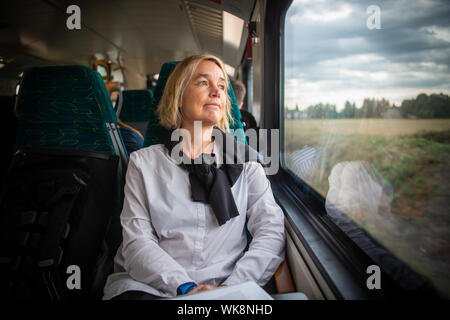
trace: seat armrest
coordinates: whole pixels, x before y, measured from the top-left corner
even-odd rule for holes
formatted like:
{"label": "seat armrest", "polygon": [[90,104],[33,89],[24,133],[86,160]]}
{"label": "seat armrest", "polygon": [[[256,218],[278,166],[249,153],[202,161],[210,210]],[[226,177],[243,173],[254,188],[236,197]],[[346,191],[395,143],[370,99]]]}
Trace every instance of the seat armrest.
{"label": "seat armrest", "polygon": [[296,292],[295,288],[288,265],[285,260],[283,261],[278,268],[274,275],[276,288],[277,289],[277,293],[283,293]]}

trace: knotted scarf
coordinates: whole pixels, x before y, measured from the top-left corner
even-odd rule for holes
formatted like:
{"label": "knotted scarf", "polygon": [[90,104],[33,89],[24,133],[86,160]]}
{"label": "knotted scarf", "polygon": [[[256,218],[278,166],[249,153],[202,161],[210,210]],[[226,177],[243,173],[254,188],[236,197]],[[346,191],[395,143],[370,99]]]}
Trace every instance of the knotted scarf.
{"label": "knotted scarf", "polygon": [[[239,215],[239,213],[231,189],[241,174],[243,169],[243,162],[247,162],[252,160],[257,161],[256,152],[244,144],[235,140],[233,136],[225,134],[223,131],[215,128],[215,134],[220,134],[223,139],[218,145],[219,152],[223,152],[222,157],[224,163],[218,169],[216,161],[216,156],[214,153],[208,154],[203,153],[198,157],[202,159],[192,159],[185,155],[181,150],[179,156],[182,157],[182,163],[179,165],[189,173],[189,179],[191,187],[192,200],[202,202],[210,205],[217,219],[219,225],[223,225],[229,220]],[[173,149],[180,141],[172,141],[171,138],[173,130],[171,130],[164,141],[164,144],[171,154]],[[226,139],[232,139],[233,150],[226,150]],[[239,147],[244,151],[244,158],[237,152]]]}

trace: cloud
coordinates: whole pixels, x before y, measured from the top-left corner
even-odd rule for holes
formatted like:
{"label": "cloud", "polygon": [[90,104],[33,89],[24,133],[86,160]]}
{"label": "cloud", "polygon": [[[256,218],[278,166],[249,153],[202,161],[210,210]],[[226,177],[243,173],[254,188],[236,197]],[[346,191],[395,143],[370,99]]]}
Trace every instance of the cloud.
{"label": "cloud", "polygon": [[448,28],[444,28],[436,26],[429,26],[431,27],[426,27],[422,28],[422,30],[429,33],[439,40],[444,40],[442,41],[450,42],[450,31]]}
{"label": "cloud", "polygon": [[[285,35],[285,65],[286,89],[285,96],[287,104],[292,107],[296,104],[304,108],[313,103],[324,102],[324,97],[330,98],[328,102],[333,103],[331,92],[336,94],[336,103],[346,95],[349,101],[356,97],[385,97],[397,103],[406,98],[414,97],[421,92],[441,92],[450,93],[450,18],[450,3],[446,1],[429,0],[409,1],[405,0],[393,1],[366,1],[352,0],[336,2],[331,0],[309,1],[294,1],[286,16]],[[381,8],[381,29],[369,30],[366,25],[367,17],[366,8],[373,3]]]}
{"label": "cloud", "polygon": [[333,10],[329,10],[325,12],[317,8],[317,7],[300,11],[300,13],[292,16],[291,21],[295,23],[298,19],[302,21],[307,20],[323,22],[327,22],[341,20],[349,17],[352,12],[352,7],[348,5],[344,4]]}

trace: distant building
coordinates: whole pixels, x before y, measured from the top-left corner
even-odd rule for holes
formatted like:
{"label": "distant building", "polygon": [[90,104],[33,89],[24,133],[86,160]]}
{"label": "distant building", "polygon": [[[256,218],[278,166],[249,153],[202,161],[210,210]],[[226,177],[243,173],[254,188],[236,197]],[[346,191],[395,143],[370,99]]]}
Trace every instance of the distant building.
{"label": "distant building", "polygon": [[306,116],[306,112],[304,111],[299,110],[297,105],[296,109],[292,110],[293,109],[285,109],[285,115],[286,119],[291,120],[304,119],[308,116]]}
{"label": "distant building", "polygon": [[398,119],[402,118],[399,108],[395,107],[391,107],[383,114],[383,118],[394,119]]}

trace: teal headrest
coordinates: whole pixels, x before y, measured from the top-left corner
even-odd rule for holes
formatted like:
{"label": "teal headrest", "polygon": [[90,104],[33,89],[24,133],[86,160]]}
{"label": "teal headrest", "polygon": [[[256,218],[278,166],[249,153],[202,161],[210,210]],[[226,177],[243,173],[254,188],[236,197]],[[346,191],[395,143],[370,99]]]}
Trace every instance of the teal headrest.
{"label": "teal headrest", "polygon": [[122,121],[129,122],[135,122],[148,121],[150,115],[151,105],[153,97],[153,92],[150,90],[127,90],[123,92],[123,102],[120,113],[119,117]]}
{"label": "teal headrest", "polygon": [[[171,61],[163,64],[160,71],[154,93],[154,97],[152,101],[151,110],[144,141],[144,147],[161,143],[163,138],[168,134],[168,131],[159,124],[159,120],[156,111],[158,105],[163,93],[165,85],[171,73],[179,62],[180,61]],[[241,140],[246,143],[245,137],[244,137],[242,124],[240,120],[241,116],[236,98],[229,79],[228,80],[228,93],[231,103],[231,115],[233,119],[230,124],[230,129],[235,130],[241,130],[243,135],[235,135],[236,139]]]}
{"label": "teal headrest", "polygon": [[34,68],[25,72],[21,85],[16,107],[16,114],[18,118],[18,128],[16,142],[16,149],[20,147],[37,147],[79,149],[103,151],[109,151],[114,150],[112,142],[107,132],[106,123],[117,123],[117,118],[115,114],[103,80],[99,73],[87,67],[81,66],[51,66]]}
{"label": "teal headrest", "polygon": [[47,67],[37,67],[26,71],[21,86],[16,111],[17,116],[30,120],[38,118],[47,122],[70,122],[74,119],[80,121],[104,121],[117,123],[117,119],[113,109],[112,104],[102,78],[99,73],[85,66],[51,66]]}

